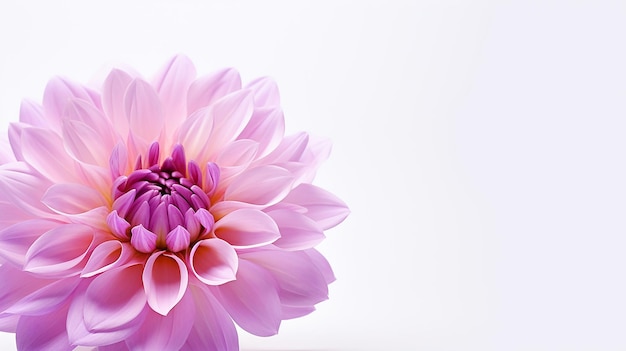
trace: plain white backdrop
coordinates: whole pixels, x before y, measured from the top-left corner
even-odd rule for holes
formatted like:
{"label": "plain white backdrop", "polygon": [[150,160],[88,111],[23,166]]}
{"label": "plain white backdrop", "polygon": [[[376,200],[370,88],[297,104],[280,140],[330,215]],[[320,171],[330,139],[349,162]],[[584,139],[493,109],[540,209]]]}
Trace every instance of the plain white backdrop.
{"label": "plain white backdrop", "polygon": [[[124,63],[149,76],[173,54],[186,53],[204,74],[228,65],[240,69],[244,82],[265,74],[274,77],[280,87],[288,131],[305,130],[334,140],[333,152],[315,182],[342,197],[353,212],[343,224],[330,231],[320,249],[332,263],[338,280],[331,285],[330,298],[308,317],[284,322],[278,336],[263,339],[240,332],[242,350],[626,350],[626,234],[626,45],[626,3],[619,1],[299,1],[180,1],[37,1],[3,2],[0,6],[0,115],[3,129],[17,119],[21,98],[40,100],[47,80],[57,74],[85,83],[100,78],[109,67]],[[13,334],[0,334],[1,350],[15,349]]]}

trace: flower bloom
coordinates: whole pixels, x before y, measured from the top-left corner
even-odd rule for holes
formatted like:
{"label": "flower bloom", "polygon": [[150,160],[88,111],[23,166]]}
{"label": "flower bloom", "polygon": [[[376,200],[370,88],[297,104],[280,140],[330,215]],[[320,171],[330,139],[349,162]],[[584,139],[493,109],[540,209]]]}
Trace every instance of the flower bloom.
{"label": "flower bloom", "polygon": [[0,331],[15,332],[19,350],[71,350],[80,345],[105,350],[238,350],[238,337],[233,321],[253,335],[268,336],[277,333],[281,320],[303,316],[314,310],[314,305],[328,298],[327,285],[335,279],[329,265],[314,246],[324,239],[323,231],[340,223],[350,212],[340,199],[311,183],[318,166],[330,153],[329,143],[301,133],[285,137],[283,116],[276,85],[268,78],[257,79],[242,87],[238,72],[230,68],[197,79],[194,66],[184,55],[173,58],[151,82],[118,69],[111,71],[98,92],[58,77],[47,84],[41,105],[26,101],[22,104],[19,123],[10,124],[8,139],[10,146],[0,154]]}

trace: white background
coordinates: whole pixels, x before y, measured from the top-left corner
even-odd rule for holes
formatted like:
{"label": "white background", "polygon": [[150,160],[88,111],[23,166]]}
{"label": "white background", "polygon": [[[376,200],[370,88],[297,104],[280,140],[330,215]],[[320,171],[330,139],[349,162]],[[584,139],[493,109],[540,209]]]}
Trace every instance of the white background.
{"label": "white background", "polygon": [[[306,2],[216,1],[3,2],[0,6],[0,112],[3,124],[16,120],[22,97],[40,100],[46,81],[56,73],[84,83],[103,75],[102,68],[122,61],[148,76],[176,52],[188,54],[202,74],[230,65],[239,69],[245,81],[268,74],[279,83],[289,131],[305,130],[334,139],[334,152],[317,177],[317,184],[335,192],[349,204],[353,213],[342,225],[328,232],[328,238],[320,247],[332,264],[339,279],[331,285],[331,297],[310,316],[284,323],[278,336],[260,339],[241,332],[241,348],[250,350],[626,350],[626,233],[626,49],[626,6],[624,2],[583,1],[310,1]],[[1,334],[2,350],[15,348],[12,334]]]}

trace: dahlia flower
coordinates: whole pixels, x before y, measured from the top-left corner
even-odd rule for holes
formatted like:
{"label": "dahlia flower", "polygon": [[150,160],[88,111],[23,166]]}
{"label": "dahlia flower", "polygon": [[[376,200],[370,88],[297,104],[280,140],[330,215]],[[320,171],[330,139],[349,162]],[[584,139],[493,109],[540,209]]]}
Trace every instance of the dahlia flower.
{"label": "dahlia flower", "polygon": [[328,298],[327,285],[335,279],[329,264],[314,246],[324,239],[323,231],[340,223],[348,214],[347,206],[335,196],[311,183],[318,166],[329,155],[329,142],[300,133],[284,137],[284,123],[276,83],[264,77],[242,86],[238,72],[229,68],[197,79],[194,65],[185,56],[176,56],[149,82],[133,73],[113,69],[97,91],[61,78],[53,78],[46,87],[41,105],[26,101],[21,106],[19,122],[9,125],[8,146],[0,156],[0,330],[15,333],[19,350],[71,350],[82,345],[104,350],[238,350],[238,338],[234,323],[253,335],[268,336],[277,333],[281,320],[303,316],[314,310],[314,305]]}

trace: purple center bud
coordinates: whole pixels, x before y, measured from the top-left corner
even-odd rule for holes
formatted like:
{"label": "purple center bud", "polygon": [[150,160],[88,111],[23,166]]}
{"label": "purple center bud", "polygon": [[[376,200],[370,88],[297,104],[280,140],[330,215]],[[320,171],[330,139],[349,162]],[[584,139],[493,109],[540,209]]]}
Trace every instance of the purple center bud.
{"label": "purple center bud", "polygon": [[211,204],[209,196],[215,189],[219,176],[219,168],[213,163],[207,164],[204,183],[200,166],[193,161],[186,162],[183,147],[177,144],[172,151],[172,155],[159,164],[159,144],[155,142],[150,147],[146,166],[142,168],[141,156],[137,161],[135,169],[130,175],[117,177],[113,185],[113,196],[114,200],[111,213],[107,216],[107,222],[113,234],[123,241],[129,241],[136,250],[147,253],[157,250],[182,251],[199,238],[209,235],[214,223],[213,217],[208,210]]}

